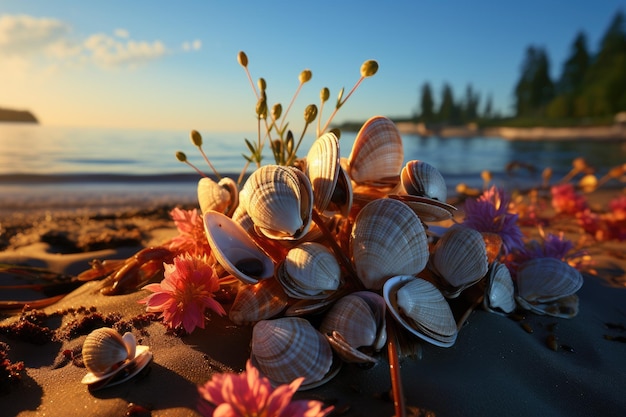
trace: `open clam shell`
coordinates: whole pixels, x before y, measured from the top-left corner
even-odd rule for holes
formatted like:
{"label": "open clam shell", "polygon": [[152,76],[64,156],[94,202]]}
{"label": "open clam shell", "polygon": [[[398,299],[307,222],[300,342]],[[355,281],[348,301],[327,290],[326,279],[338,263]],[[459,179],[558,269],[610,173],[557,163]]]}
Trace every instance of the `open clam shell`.
{"label": "open clam shell", "polygon": [[423,161],[417,160],[412,160],[407,162],[401,172],[401,183],[406,193],[410,195],[425,197],[443,202],[447,201],[447,187],[444,179],[440,172],[433,166]]}
{"label": "open clam shell", "polygon": [[313,143],[306,157],[306,170],[305,172],[311,183],[313,190],[315,208],[320,212],[324,212],[329,205],[338,180],[340,165],[340,160],[339,141],[334,133],[328,132],[316,139]]}
{"label": "open clam shell", "polygon": [[85,340],[82,349],[82,355],[85,366],[89,372],[84,376],[81,382],[88,385],[93,390],[119,384],[131,378],[143,369],[152,360],[152,354],[147,346],[137,345],[134,335],[128,331],[123,336],[113,329],[104,327],[92,331]]}
{"label": "open clam shell", "polygon": [[227,216],[215,211],[209,211],[204,216],[205,232],[213,254],[221,266],[231,274],[243,282],[249,284],[254,284],[263,279],[271,277],[274,272],[274,265],[272,261],[254,242],[240,225]]}
{"label": "open clam shell", "polygon": [[413,334],[426,341],[440,347],[450,347],[455,343],[458,330],[453,314],[445,298],[435,286],[426,280],[407,275],[393,277],[387,280],[383,287],[383,296],[392,315],[400,324]]}
{"label": "open clam shell", "polygon": [[197,189],[198,201],[203,214],[210,210],[218,211],[230,216],[238,206],[239,200],[239,192],[236,182],[231,178],[225,177],[216,182],[207,177],[203,177],[198,181]]}
{"label": "open clam shell", "polygon": [[420,218],[423,222],[437,222],[447,220],[452,218],[456,207],[446,203],[426,197],[412,195],[396,194],[391,194],[387,197],[401,201],[410,207]]}
{"label": "open clam shell", "polygon": [[385,310],[385,301],[380,295],[367,291],[359,291],[343,297],[336,302],[326,314],[320,325],[319,330],[326,336],[336,353],[344,360],[348,362],[377,362],[377,360],[360,349],[371,352],[379,350],[383,347],[386,341]]}

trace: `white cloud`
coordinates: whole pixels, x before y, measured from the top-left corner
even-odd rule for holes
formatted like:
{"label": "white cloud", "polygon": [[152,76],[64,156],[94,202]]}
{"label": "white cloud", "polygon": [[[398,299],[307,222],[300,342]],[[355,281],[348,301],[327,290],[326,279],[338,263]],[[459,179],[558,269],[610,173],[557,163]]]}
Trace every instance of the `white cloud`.
{"label": "white cloud", "polygon": [[182,44],[182,47],[184,51],[197,51],[201,49],[202,47],[202,41],[198,39],[195,40],[191,42],[187,41]]}
{"label": "white cloud", "polygon": [[[12,68],[12,73],[29,68],[63,67],[74,68],[82,67],[90,63],[103,68],[133,68],[159,59],[168,53],[168,48],[161,40],[148,41],[131,39],[129,31],[122,28],[116,28],[111,35],[100,33],[81,38],[71,35],[71,25],[56,19],[35,17],[26,15],[0,15],[0,68],[6,70]],[[194,41],[188,45],[194,51],[201,47],[200,41]]]}
{"label": "white cloud", "polygon": [[125,29],[124,29],[119,28],[114,31],[115,36],[117,37],[126,39],[130,37],[130,36],[129,32]]}
{"label": "white cloud", "polygon": [[46,18],[37,18],[25,15],[4,15],[0,17],[0,53],[7,55],[18,55],[30,54],[44,51],[51,45],[64,38],[70,31],[70,26],[56,19]]}
{"label": "white cloud", "polygon": [[167,53],[167,48],[162,42],[157,40],[152,42],[128,40],[122,41],[104,34],[94,34],[85,40],[83,44],[87,54],[91,56],[93,60],[97,65],[107,68],[122,66],[135,67],[139,65],[159,58]]}

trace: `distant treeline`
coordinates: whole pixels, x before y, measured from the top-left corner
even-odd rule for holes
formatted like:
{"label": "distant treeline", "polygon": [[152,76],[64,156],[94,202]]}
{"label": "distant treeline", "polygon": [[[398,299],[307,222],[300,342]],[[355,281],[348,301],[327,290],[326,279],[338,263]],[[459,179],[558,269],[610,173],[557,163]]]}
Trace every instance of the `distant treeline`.
{"label": "distant treeline", "polygon": [[0,108],[0,122],[23,122],[38,123],[37,119],[30,111],[22,110],[16,110],[10,109]]}
{"label": "distant treeline", "polygon": [[599,50],[595,53],[589,51],[586,34],[581,31],[575,36],[568,59],[564,62],[560,76],[554,80],[550,77],[550,61],[543,47],[531,46],[527,48],[521,68],[521,75],[514,88],[514,116],[505,118],[493,111],[491,95],[481,107],[480,95],[474,91],[471,84],[467,86],[464,98],[455,100],[452,88],[448,83],[444,83],[439,105],[435,106],[432,89],[428,81],[422,85],[418,109],[410,120],[427,124],[457,125],[475,122],[484,125],[494,124],[523,125],[556,125],[601,124],[612,123],[615,114],[626,110],[626,39],[625,18],[622,11],[617,11],[600,42]]}

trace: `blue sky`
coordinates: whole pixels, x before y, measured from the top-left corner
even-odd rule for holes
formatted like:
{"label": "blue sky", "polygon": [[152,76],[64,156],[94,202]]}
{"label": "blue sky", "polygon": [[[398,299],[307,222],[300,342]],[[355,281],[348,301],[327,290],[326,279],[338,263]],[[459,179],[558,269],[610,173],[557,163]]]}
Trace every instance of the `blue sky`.
{"label": "blue sky", "polygon": [[360,64],[369,59],[377,60],[381,69],[374,77],[367,79],[341,110],[335,121],[362,120],[374,115],[407,116],[416,110],[422,83],[431,82],[437,101],[444,82],[450,82],[457,97],[462,96],[468,83],[485,98],[490,94],[495,108],[504,114],[511,110],[512,93],[527,46],[534,45],[546,48],[556,78],[578,31],[586,32],[589,50],[596,51],[600,39],[617,10],[626,10],[626,0],[581,1],[531,0],[517,2],[477,0],[352,1],[268,1],[264,2],[224,1],[119,1],[95,2],[32,0],[0,0],[0,107],[31,109],[45,125],[92,126],[251,132],[256,126],[254,110],[256,100],[243,70],[236,61],[240,49],[248,54],[253,80],[264,76],[268,85],[268,102],[287,105],[298,84],[298,74],[308,68],[313,74],[295,104],[289,118],[293,127],[299,126],[304,108],[310,103],[319,104],[319,90],[328,86],[333,99],[342,87],[348,89],[358,80]]}

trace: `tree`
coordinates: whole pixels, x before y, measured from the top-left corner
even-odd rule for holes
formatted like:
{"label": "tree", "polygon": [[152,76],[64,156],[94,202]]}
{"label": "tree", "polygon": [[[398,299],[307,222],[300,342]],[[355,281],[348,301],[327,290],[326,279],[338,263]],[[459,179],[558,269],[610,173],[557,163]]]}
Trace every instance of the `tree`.
{"label": "tree", "polygon": [[542,114],[545,107],[554,96],[554,86],[549,74],[549,61],[546,52],[542,49],[531,46],[527,49],[526,54],[522,67],[521,76],[515,88],[516,106],[517,116],[538,116]]}
{"label": "tree", "polygon": [[488,119],[492,117],[492,107],[493,107],[491,94],[487,96],[487,100],[486,100],[484,109],[482,115],[483,119]]}
{"label": "tree", "polygon": [[480,101],[480,95],[474,92],[471,83],[466,86],[465,99],[463,105],[463,121],[468,122],[475,121],[478,116],[478,109]]}
{"label": "tree", "polygon": [[557,90],[558,94],[563,94],[572,95],[579,92],[582,89],[584,80],[588,70],[590,62],[590,56],[587,50],[587,43],[585,33],[579,32],[574,41],[572,48],[572,52],[570,56],[563,65],[562,73],[557,86]]}
{"label": "tree", "polygon": [[427,124],[433,122],[435,117],[434,108],[434,101],[430,84],[427,82],[422,85],[421,92],[420,108],[421,110],[420,118],[423,123]]}
{"label": "tree", "polygon": [[459,115],[458,108],[455,103],[454,100],[452,88],[448,83],[445,83],[442,90],[442,98],[440,107],[438,113],[438,117],[439,121],[449,124],[453,124],[457,123],[459,118],[458,115]]}

